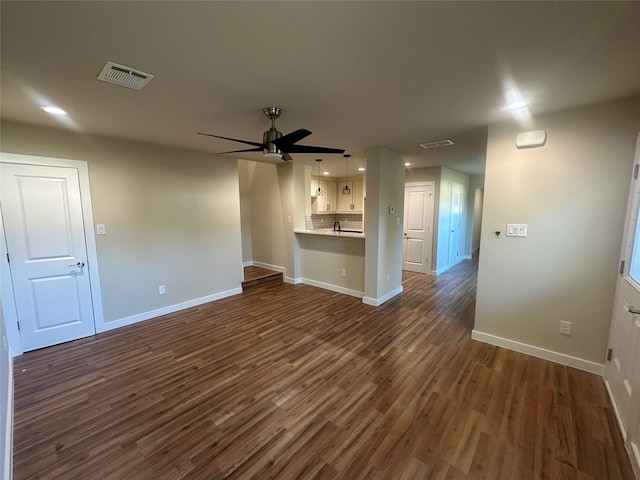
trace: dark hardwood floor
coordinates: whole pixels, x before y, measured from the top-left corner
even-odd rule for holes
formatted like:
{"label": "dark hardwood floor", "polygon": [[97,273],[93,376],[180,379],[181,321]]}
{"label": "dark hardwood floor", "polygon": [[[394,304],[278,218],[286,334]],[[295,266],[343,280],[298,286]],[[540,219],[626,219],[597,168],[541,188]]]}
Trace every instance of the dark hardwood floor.
{"label": "dark hardwood floor", "polygon": [[359,299],[304,285],[269,284],[223,300],[70,343],[24,354],[15,359],[15,397],[14,478],[105,480],[234,479],[530,479],[633,479],[633,475],[601,377],[471,340],[477,270],[476,261],[464,261],[440,277],[404,273],[404,293],[377,308],[362,304]]}

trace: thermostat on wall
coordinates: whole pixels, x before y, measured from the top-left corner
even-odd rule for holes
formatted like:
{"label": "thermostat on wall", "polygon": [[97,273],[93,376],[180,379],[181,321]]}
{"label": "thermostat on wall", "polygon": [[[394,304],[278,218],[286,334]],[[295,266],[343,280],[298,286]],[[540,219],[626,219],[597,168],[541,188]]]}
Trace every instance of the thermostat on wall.
{"label": "thermostat on wall", "polygon": [[532,148],[542,146],[546,143],[546,130],[538,130],[536,131],[522,132],[517,135],[516,140],[516,144],[517,148]]}

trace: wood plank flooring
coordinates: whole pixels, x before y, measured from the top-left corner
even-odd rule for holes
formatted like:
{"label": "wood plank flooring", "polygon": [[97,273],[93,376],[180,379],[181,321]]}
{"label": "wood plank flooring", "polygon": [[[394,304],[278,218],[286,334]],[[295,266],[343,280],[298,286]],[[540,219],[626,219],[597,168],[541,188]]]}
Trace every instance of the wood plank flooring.
{"label": "wood plank flooring", "polygon": [[476,261],[464,261],[440,277],[404,273],[404,293],[377,308],[362,304],[359,299],[304,285],[277,284],[250,289],[243,294],[81,340],[28,353],[15,359],[15,396],[14,479],[146,480],[173,479],[505,479],[630,479],[634,478],[601,377],[471,340],[477,268]]}

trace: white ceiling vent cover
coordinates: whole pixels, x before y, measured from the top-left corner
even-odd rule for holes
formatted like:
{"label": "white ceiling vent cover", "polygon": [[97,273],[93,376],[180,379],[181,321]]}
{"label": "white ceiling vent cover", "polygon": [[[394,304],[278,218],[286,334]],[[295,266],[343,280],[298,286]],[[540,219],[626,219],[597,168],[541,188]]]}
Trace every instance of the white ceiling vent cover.
{"label": "white ceiling vent cover", "polygon": [[421,148],[427,149],[445,146],[453,145],[455,143],[452,141],[447,139],[447,140],[436,141],[425,143],[419,144]]}
{"label": "white ceiling vent cover", "polygon": [[97,79],[105,82],[112,83],[133,89],[140,90],[150,81],[154,78],[154,76],[131,68],[108,61],[107,62],[98,76]]}

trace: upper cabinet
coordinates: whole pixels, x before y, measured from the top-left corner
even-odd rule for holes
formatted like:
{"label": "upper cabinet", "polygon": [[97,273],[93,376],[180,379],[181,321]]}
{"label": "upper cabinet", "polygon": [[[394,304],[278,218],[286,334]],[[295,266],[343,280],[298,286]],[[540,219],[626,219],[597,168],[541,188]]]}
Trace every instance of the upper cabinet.
{"label": "upper cabinet", "polygon": [[337,193],[338,201],[338,212],[343,213],[363,213],[363,197],[364,193],[363,188],[363,181],[361,180],[352,181],[346,182],[350,190],[350,194],[344,194],[343,190],[345,186],[345,181],[338,182],[338,189]]}
{"label": "upper cabinet", "polygon": [[[312,213],[317,214],[337,213],[336,192],[336,183],[332,181],[316,178],[318,177],[312,177],[311,182],[312,204]],[[322,195],[318,195],[318,186],[320,189]]]}
{"label": "upper cabinet", "polygon": [[[364,207],[364,183],[362,179],[346,182],[352,192],[349,194],[342,193],[346,181],[334,181],[311,176],[311,202],[313,214],[350,213],[363,213]],[[318,187],[320,187],[321,195],[318,195]]]}

